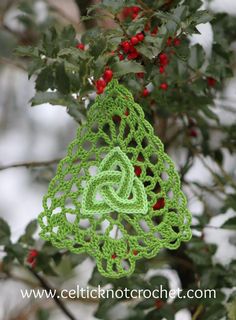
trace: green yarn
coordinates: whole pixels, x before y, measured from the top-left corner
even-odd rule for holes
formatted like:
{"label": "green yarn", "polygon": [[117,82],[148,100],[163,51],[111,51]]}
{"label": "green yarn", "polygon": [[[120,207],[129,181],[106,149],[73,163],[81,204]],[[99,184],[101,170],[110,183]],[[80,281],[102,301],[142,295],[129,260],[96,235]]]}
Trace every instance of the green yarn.
{"label": "green yarn", "polygon": [[[128,157],[123,153],[119,147],[116,147],[111,150],[101,163],[99,169],[99,173],[88,181],[88,185],[83,192],[81,214],[94,214],[99,212],[101,214],[106,213],[108,214],[113,211],[129,214],[146,214],[148,210],[147,198],[143,184],[138,178],[134,176],[134,169]],[[97,194],[104,197],[103,201],[96,200],[95,197]],[[122,171],[115,171],[114,168],[119,165]],[[113,187],[118,186],[117,192]],[[132,199],[128,198],[133,195]]]}
{"label": "green yarn", "polygon": [[51,241],[53,245],[59,248],[66,248],[75,253],[87,252],[96,259],[97,265],[101,274],[107,277],[116,278],[129,275],[134,272],[136,260],[143,258],[150,258],[155,256],[161,248],[177,249],[182,241],[188,241],[191,237],[190,225],[191,221],[191,215],[187,208],[186,199],[180,188],[180,180],[173,163],[164,151],[161,141],[154,135],[152,126],[146,121],[141,107],[135,103],[130,92],[116,81],[112,80],[107,87],[104,95],[99,95],[88,113],[88,121],[78,129],[76,138],[69,146],[67,156],[59,163],[56,174],[49,186],[48,193],[44,196],[43,203],[44,211],[40,214],[38,219],[41,227],[41,237],[45,240]]}

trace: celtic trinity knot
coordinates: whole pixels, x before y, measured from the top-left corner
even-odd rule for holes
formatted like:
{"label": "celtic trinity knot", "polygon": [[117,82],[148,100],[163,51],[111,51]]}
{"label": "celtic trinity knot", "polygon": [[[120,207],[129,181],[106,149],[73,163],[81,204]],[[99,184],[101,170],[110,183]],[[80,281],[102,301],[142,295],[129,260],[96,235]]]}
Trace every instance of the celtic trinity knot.
{"label": "celtic trinity knot", "polygon": [[148,205],[146,193],[142,182],[135,176],[132,164],[126,154],[118,147],[116,147],[111,150],[101,162],[96,175],[90,178],[84,190],[82,200],[82,208],[81,213],[83,214],[90,215],[98,213],[103,214],[114,212],[130,214],[146,214],[148,210]]}

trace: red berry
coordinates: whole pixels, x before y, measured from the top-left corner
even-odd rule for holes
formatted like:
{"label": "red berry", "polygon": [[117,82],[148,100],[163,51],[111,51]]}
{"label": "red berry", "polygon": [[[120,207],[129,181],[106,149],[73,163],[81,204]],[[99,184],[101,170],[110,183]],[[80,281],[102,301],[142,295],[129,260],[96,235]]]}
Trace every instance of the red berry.
{"label": "red berry", "polygon": [[163,53],[162,52],[159,56],[160,63],[162,66],[166,66],[168,63],[168,58],[167,54]]}
{"label": "red berry", "polygon": [[139,55],[138,51],[135,49],[135,51],[134,51],[129,54],[128,54],[127,58],[129,59],[127,60],[132,60],[136,59]]}
{"label": "red berry", "polygon": [[198,135],[197,131],[195,129],[191,129],[189,132],[189,135],[192,137],[197,137]]}
{"label": "red berry", "polygon": [[113,76],[113,73],[111,69],[109,68],[107,68],[104,72],[103,77],[106,83],[110,82]]}
{"label": "red berry", "polygon": [[157,26],[155,27],[154,28],[151,33],[152,36],[153,34],[153,36],[157,34],[158,32],[158,27]]}
{"label": "red berry", "polygon": [[38,255],[38,251],[34,249],[32,249],[31,251],[30,249],[29,255],[32,257],[37,257]]}
{"label": "red berry", "polygon": [[133,254],[135,257],[138,253],[138,251],[137,250],[133,250]]}
{"label": "red berry", "polygon": [[124,55],[122,54],[117,55],[119,56],[119,60],[121,61],[124,60]]}
{"label": "red berry", "polygon": [[174,46],[179,46],[181,43],[180,39],[178,38],[176,38],[173,40]]}
{"label": "red berry", "polygon": [[207,77],[207,80],[208,86],[213,87],[216,85],[216,79],[215,79],[211,77]]}
{"label": "red berry", "polygon": [[167,46],[171,46],[172,42],[172,37],[168,37],[167,41],[166,45],[167,43]]}
{"label": "red berry", "polygon": [[144,34],[141,32],[136,35],[136,36],[140,42],[144,40]]}
{"label": "red berry", "polygon": [[78,43],[76,46],[76,48],[81,49],[79,50],[84,50],[85,49],[85,45],[82,43]]}
{"label": "red berry", "polygon": [[33,249],[29,251],[26,261],[30,264],[33,269],[36,265],[36,259],[38,255],[38,251],[34,249]]}
{"label": "red berry", "polygon": [[124,18],[125,18],[129,17],[132,12],[132,8],[130,7],[124,7],[122,11],[122,14]]}
{"label": "red berry", "polygon": [[112,259],[116,259],[117,257],[118,256],[114,253],[113,255],[112,253]]}
{"label": "red berry", "polygon": [[104,87],[97,87],[97,89],[96,93],[98,94],[102,94],[104,91]]}
{"label": "red berry", "polygon": [[132,20],[136,19],[138,15],[138,13],[133,13],[132,16]]}
{"label": "red berry", "polygon": [[103,93],[106,86],[106,83],[104,79],[103,78],[99,78],[101,79],[98,79],[95,83],[97,91],[96,92],[97,94],[101,94]]}
{"label": "red berry", "polygon": [[106,86],[106,81],[102,78],[101,78],[97,80],[96,83],[95,82],[97,88],[100,87],[101,87],[105,88]]}
{"label": "red berry", "polygon": [[164,82],[165,83],[161,83],[160,86],[161,89],[166,91],[168,88],[168,84]]}
{"label": "red berry", "polygon": [[153,209],[156,210],[158,210],[164,208],[165,204],[165,199],[163,198],[159,198],[161,199],[158,199],[156,203],[153,205]]}
{"label": "red berry", "polygon": [[160,66],[159,69],[159,70],[161,74],[164,73],[165,69],[164,66]]}
{"label": "red berry", "polygon": [[163,300],[159,299],[158,298],[155,302],[155,307],[158,309],[162,308],[164,304],[165,304]]}
{"label": "red berry", "polygon": [[129,51],[130,53],[137,52],[137,50],[130,42],[130,50]]}
{"label": "red berry", "polygon": [[142,95],[143,97],[147,97],[149,94],[150,93],[148,89],[145,87],[143,90]]}
{"label": "red berry", "polygon": [[129,110],[127,109],[124,114],[126,115],[124,116],[129,116]]}
{"label": "red berry", "polygon": [[136,76],[139,78],[144,78],[144,72],[140,72],[136,73]]}
{"label": "red berry", "polygon": [[142,171],[142,169],[138,166],[134,166],[134,171],[137,177],[138,176],[139,177],[141,175]]}
{"label": "red berry", "polygon": [[159,57],[160,61],[162,61],[168,59],[167,55],[164,53],[160,53]]}
{"label": "red berry", "polygon": [[36,259],[35,258],[30,256],[31,255],[28,255],[27,260],[27,262],[31,264],[32,263],[34,263],[32,262]]}
{"label": "red berry", "polygon": [[137,158],[138,161],[143,162],[144,160],[143,156],[141,155],[140,154]]}
{"label": "red berry", "polygon": [[150,23],[149,22],[147,23],[146,24],[144,28],[144,31],[147,32],[150,30]]}
{"label": "red berry", "polygon": [[122,43],[120,44],[122,48],[125,53],[128,53],[130,49],[130,45],[129,41],[122,41],[124,42],[120,42]]}
{"label": "red berry", "polygon": [[112,118],[115,123],[120,124],[121,120],[121,117],[118,115],[114,115]]}
{"label": "red berry", "polygon": [[138,44],[139,40],[137,36],[133,36],[131,39],[132,46],[133,45],[134,45]]}
{"label": "red berry", "polygon": [[133,12],[134,13],[138,14],[140,11],[141,10],[140,7],[136,6],[132,6],[134,7],[131,7]]}

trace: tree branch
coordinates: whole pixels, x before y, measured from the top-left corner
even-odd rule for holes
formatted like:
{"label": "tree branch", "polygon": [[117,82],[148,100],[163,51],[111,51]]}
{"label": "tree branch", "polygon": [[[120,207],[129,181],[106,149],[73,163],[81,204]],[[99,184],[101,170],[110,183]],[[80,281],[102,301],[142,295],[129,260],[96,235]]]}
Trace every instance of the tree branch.
{"label": "tree branch", "polygon": [[126,31],[123,25],[118,16],[119,15],[116,15],[112,18],[114,18],[114,20],[119,26],[123,32],[126,37],[129,38],[129,36]]}
{"label": "tree branch", "polygon": [[24,65],[17,61],[3,57],[1,57],[0,60],[0,64],[7,65],[5,64],[10,65],[16,67],[24,71],[27,71],[27,69]]}
{"label": "tree branch", "polygon": [[[53,298],[55,302],[61,310],[68,318],[69,319],[73,320],[77,320],[66,307],[62,301],[58,298],[59,294],[55,294],[53,297]],[[36,272],[33,269],[29,268],[28,269],[40,283],[43,288],[48,292],[54,292],[55,290],[55,289],[50,287],[50,286],[44,278],[43,278]]]}
{"label": "tree branch", "polygon": [[61,159],[62,158],[58,158],[58,159],[49,160],[47,161],[31,162],[27,162],[11,164],[2,166],[0,166],[0,171],[3,170],[14,168],[23,167],[30,168],[34,167],[47,166],[58,163]]}

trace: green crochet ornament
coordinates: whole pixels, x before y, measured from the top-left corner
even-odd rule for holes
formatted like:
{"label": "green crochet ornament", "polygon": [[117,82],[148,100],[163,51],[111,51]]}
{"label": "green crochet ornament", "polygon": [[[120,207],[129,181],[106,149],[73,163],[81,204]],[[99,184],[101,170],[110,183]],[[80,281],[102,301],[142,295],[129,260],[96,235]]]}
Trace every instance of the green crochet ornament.
{"label": "green crochet ornament", "polygon": [[132,274],[135,268],[136,260],[154,257],[162,248],[177,249],[182,241],[188,241],[191,237],[190,225],[191,221],[191,216],[186,204],[186,199],[180,188],[180,182],[179,177],[170,158],[164,152],[162,143],[154,134],[152,126],[144,118],[144,114],[141,107],[134,102],[132,95],[127,89],[114,80],[109,83],[104,94],[97,97],[95,102],[89,111],[87,123],[83,124],[78,130],[76,139],[69,145],[67,156],[59,163],[56,175],[50,183],[48,192],[43,199],[44,211],[40,214],[38,219],[41,227],[41,237],[45,240],[51,241],[53,245],[59,248],[66,248],[75,253],[87,252],[96,259],[98,269],[103,276],[117,278]]}

